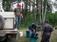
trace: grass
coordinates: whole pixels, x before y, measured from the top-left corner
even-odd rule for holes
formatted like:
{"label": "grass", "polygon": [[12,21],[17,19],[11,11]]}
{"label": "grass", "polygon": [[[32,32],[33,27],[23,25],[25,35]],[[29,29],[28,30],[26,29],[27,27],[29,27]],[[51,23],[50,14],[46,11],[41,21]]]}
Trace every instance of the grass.
{"label": "grass", "polygon": [[53,31],[53,32],[51,36],[51,42],[57,42],[57,30]]}
{"label": "grass", "polygon": [[[52,33],[51,37],[50,42],[57,42],[57,30],[54,30]],[[19,38],[18,42],[29,42],[29,39],[24,36],[23,37],[19,37]],[[19,31],[25,32],[27,30],[23,28],[24,29],[21,28]],[[37,42],[40,42],[41,36],[41,32],[39,32],[39,41]]]}
{"label": "grass", "polygon": [[21,28],[20,26],[19,31],[25,32],[27,29],[27,27],[23,27]]}
{"label": "grass", "polygon": [[[23,37],[19,37],[19,38],[18,42],[27,42],[27,39],[24,35]],[[23,32],[23,33],[27,30],[24,26],[23,28],[20,28],[19,31]]]}

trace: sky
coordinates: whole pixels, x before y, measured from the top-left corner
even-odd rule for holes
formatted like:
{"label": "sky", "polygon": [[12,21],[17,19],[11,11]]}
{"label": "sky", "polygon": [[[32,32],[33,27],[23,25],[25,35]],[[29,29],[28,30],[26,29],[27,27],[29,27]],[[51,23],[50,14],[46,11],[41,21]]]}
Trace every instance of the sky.
{"label": "sky", "polygon": [[0,0],[1,3],[2,0]]}
{"label": "sky", "polygon": [[57,1],[55,0],[51,0],[52,2],[52,13],[55,13],[57,10]]}

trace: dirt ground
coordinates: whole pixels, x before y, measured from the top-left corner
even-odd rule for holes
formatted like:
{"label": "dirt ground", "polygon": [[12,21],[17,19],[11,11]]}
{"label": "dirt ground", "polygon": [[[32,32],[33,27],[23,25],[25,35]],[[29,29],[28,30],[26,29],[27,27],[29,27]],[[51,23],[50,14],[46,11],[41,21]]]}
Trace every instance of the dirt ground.
{"label": "dirt ground", "polygon": [[[57,42],[57,30],[54,30],[52,33],[50,40],[50,42]],[[25,37],[24,35],[23,37],[19,37],[19,38],[18,42],[30,42],[30,39]],[[42,41],[41,40],[41,36],[42,32],[38,32],[39,35],[37,36],[39,37],[37,41],[38,42]]]}

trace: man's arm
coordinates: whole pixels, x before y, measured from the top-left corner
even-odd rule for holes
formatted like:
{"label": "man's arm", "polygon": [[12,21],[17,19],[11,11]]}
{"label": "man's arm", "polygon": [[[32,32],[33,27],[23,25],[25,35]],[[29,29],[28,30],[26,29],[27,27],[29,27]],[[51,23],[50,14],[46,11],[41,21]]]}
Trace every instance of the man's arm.
{"label": "man's arm", "polygon": [[53,28],[50,24],[50,26],[51,30],[50,28],[51,31],[50,32],[54,31],[53,30]]}
{"label": "man's arm", "polygon": [[20,16],[23,18],[23,14],[21,12]]}
{"label": "man's arm", "polygon": [[14,10],[14,14],[16,15],[16,7]]}

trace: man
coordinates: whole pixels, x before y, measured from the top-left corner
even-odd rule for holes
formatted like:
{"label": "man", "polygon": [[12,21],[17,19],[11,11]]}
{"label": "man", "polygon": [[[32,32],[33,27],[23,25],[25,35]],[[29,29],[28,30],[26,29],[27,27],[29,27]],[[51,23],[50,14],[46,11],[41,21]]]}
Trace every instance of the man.
{"label": "man", "polygon": [[14,13],[15,11],[16,21],[16,27],[19,28],[21,20],[22,17],[23,19],[23,15],[20,8],[19,4],[17,4],[17,8],[15,8]]}
{"label": "man", "polygon": [[33,30],[36,34],[36,30],[37,26],[33,23],[34,24],[30,25],[28,29],[29,29],[29,36],[31,36]]}
{"label": "man", "polygon": [[[15,8],[14,13],[15,11],[16,23],[16,28],[20,29],[19,28],[21,23],[21,19],[23,18],[22,10],[21,12],[20,6],[21,5],[17,4],[17,8]],[[19,32],[18,30],[16,37],[17,40],[19,36]]]}
{"label": "man", "polygon": [[49,41],[51,34],[52,30],[53,31],[52,27],[53,28],[49,23],[48,25],[48,21],[45,21],[44,25],[43,26],[43,31],[42,38],[41,42],[49,42]]}
{"label": "man", "polygon": [[33,22],[31,26],[29,26],[29,30],[33,31],[32,30],[33,28],[36,32],[36,29],[37,27]]}

